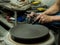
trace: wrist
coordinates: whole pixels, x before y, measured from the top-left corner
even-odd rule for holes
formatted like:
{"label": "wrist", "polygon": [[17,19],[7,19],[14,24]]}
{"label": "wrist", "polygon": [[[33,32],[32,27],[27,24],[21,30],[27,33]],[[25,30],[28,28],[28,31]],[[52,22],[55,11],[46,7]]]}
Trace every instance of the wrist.
{"label": "wrist", "polygon": [[49,14],[46,12],[41,13],[47,15]]}
{"label": "wrist", "polygon": [[53,22],[54,21],[60,21],[60,16],[51,16]]}
{"label": "wrist", "polygon": [[55,21],[55,20],[54,16],[51,16],[51,21]]}

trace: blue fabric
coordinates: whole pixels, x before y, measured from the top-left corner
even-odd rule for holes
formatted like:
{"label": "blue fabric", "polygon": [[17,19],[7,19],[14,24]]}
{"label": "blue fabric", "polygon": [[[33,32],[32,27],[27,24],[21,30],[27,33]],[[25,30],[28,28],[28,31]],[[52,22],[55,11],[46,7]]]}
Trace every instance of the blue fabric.
{"label": "blue fabric", "polygon": [[21,16],[17,18],[18,23],[19,22],[22,22],[26,19],[22,16]]}

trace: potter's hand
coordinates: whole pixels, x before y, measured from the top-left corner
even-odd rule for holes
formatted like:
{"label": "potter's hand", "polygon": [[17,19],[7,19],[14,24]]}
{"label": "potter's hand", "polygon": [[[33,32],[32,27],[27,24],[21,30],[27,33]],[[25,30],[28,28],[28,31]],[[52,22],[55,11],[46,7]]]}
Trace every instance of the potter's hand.
{"label": "potter's hand", "polygon": [[35,12],[31,12],[30,14],[27,14],[27,18],[32,18],[30,17],[36,16]]}
{"label": "potter's hand", "polygon": [[44,23],[48,23],[53,21],[53,17],[52,16],[44,15],[46,14],[41,14],[37,16],[34,21],[40,20],[38,22],[43,24]]}

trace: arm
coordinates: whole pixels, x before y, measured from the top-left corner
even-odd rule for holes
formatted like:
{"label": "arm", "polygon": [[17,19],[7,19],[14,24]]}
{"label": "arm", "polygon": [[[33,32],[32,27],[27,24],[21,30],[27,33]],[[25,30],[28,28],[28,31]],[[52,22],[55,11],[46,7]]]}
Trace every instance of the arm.
{"label": "arm", "polygon": [[55,21],[60,21],[60,16],[52,16],[52,20]]}
{"label": "arm", "polygon": [[59,11],[60,9],[59,10],[60,4],[60,2],[59,4],[60,0],[56,0],[58,1],[47,10],[41,14],[36,17],[35,21],[39,19],[39,22],[42,23],[47,23],[55,21],[60,21],[60,16],[49,16],[46,14],[51,14],[51,15]]}
{"label": "arm", "polygon": [[59,11],[59,9],[58,0],[57,2],[44,12],[42,13],[45,14],[53,14]]}

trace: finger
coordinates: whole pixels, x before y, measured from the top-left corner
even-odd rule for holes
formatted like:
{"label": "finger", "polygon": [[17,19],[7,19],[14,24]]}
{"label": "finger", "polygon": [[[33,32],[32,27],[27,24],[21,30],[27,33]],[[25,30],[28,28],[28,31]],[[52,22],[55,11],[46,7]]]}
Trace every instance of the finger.
{"label": "finger", "polygon": [[41,16],[40,14],[39,23],[40,23],[43,18],[42,14]]}
{"label": "finger", "polygon": [[30,16],[30,14],[27,14],[28,19]]}
{"label": "finger", "polygon": [[41,20],[39,20],[39,23],[41,23]]}
{"label": "finger", "polygon": [[44,17],[42,16],[40,16],[40,20],[41,22]]}
{"label": "finger", "polygon": [[40,16],[38,15],[35,19],[34,21],[38,21],[36,20],[40,19]]}
{"label": "finger", "polygon": [[27,14],[27,17],[31,17],[36,13],[32,12],[29,14]]}
{"label": "finger", "polygon": [[44,23],[45,19],[43,16],[42,16],[39,21],[40,23]]}
{"label": "finger", "polygon": [[42,24],[45,23],[45,19],[42,19],[41,22]]}
{"label": "finger", "polygon": [[40,16],[39,23],[42,21],[42,18]]}
{"label": "finger", "polygon": [[30,16],[31,16],[35,15],[35,12],[31,12]]}

